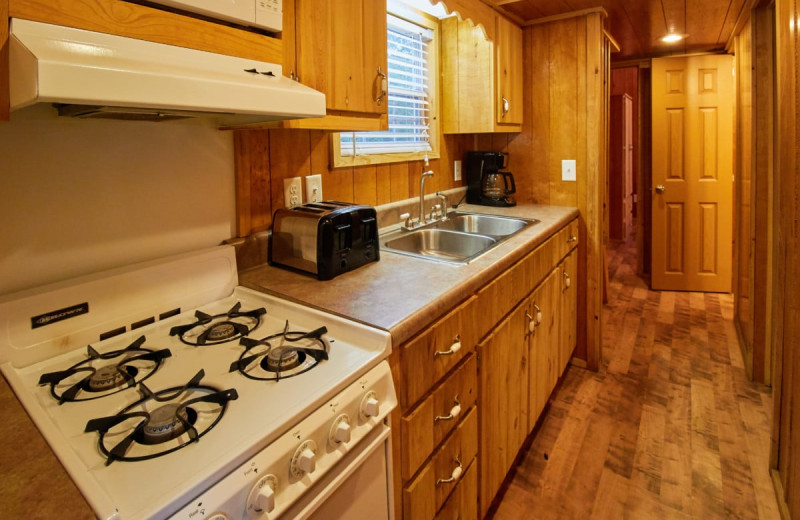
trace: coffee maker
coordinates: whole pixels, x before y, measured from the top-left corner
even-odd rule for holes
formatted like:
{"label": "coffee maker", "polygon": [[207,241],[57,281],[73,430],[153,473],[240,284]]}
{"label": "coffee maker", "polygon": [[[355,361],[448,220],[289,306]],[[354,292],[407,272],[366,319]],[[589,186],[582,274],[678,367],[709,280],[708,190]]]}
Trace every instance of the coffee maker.
{"label": "coffee maker", "polygon": [[471,151],[466,153],[464,160],[467,185],[466,201],[470,204],[474,204],[499,207],[508,207],[517,205],[512,195],[516,192],[513,174],[509,172],[502,171],[506,166],[507,155],[503,153],[482,151]]}

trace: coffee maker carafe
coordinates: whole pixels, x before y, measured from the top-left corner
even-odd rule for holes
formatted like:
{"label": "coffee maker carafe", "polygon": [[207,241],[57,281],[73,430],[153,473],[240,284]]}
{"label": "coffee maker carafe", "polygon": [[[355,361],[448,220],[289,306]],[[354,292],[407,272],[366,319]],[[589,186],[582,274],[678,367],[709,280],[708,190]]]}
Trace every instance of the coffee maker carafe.
{"label": "coffee maker carafe", "polygon": [[471,151],[466,153],[464,161],[467,185],[466,203],[499,207],[508,207],[517,205],[512,195],[516,192],[513,174],[509,172],[502,171],[506,166],[507,155],[499,152]]}

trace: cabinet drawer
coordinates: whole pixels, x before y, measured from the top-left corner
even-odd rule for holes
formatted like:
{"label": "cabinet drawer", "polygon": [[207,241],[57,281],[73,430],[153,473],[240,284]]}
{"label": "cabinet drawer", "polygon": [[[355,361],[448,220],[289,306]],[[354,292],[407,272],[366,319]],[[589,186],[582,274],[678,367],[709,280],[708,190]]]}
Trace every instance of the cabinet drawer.
{"label": "cabinet drawer", "polygon": [[403,382],[400,398],[402,408],[407,409],[411,407],[430,390],[432,386],[456,365],[468,353],[474,350],[476,340],[472,321],[474,296],[433,325],[429,330],[406,344],[401,350],[400,359]]}
{"label": "cabinet drawer", "polygon": [[[405,520],[426,520],[433,519],[437,511],[444,503],[464,477],[463,468],[468,468],[477,454],[477,409],[473,407],[456,429],[414,480],[403,491],[403,512]],[[460,462],[462,469],[460,477],[450,482]]]}
{"label": "cabinet drawer", "polygon": [[467,469],[445,504],[436,516],[435,520],[478,520],[477,500],[478,488],[478,482],[477,459]]}
{"label": "cabinet drawer", "polygon": [[557,245],[556,255],[552,260],[552,265],[557,265],[572,249],[578,245],[579,241],[579,220],[576,218],[555,235],[552,239]]}
{"label": "cabinet drawer", "polygon": [[[470,352],[465,362],[452,375],[448,377],[412,412],[401,419],[402,444],[405,448],[402,455],[401,465],[403,481],[410,479],[433,451],[452,430],[464,416],[463,414],[475,404],[477,393],[477,365],[476,356]],[[458,414],[453,416],[454,409]]]}

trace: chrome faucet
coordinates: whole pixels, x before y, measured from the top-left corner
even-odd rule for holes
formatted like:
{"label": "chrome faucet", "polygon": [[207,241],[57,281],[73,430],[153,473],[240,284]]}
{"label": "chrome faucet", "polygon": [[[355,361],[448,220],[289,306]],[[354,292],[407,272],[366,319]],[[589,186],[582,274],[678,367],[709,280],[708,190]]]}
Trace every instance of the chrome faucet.
{"label": "chrome faucet", "polygon": [[435,173],[431,170],[422,173],[421,176],[420,183],[419,206],[419,220],[418,218],[419,225],[423,225],[427,223],[424,214],[424,188],[425,182],[428,177],[432,177]]}

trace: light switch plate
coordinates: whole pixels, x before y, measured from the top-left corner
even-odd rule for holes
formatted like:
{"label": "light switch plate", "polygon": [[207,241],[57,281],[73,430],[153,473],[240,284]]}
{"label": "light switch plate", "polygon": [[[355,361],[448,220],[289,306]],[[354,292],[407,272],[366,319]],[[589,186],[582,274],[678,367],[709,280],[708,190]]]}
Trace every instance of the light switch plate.
{"label": "light switch plate", "polygon": [[284,179],[284,200],[286,208],[291,208],[302,204],[302,192],[301,177],[290,178]]}
{"label": "light switch plate", "polygon": [[461,168],[462,166],[462,162],[461,160],[458,160],[454,161],[454,180],[459,182],[462,178]]}
{"label": "light switch plate", "polygon": [[323,200],[322,189],[322,178],[320,174],[305,176],[306,198],[306,202],[320,202]]}
{"label": "light switch plate", "polygon": [[562,160],[562,181],[577,181],[576,172],[576,160]]}

